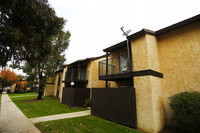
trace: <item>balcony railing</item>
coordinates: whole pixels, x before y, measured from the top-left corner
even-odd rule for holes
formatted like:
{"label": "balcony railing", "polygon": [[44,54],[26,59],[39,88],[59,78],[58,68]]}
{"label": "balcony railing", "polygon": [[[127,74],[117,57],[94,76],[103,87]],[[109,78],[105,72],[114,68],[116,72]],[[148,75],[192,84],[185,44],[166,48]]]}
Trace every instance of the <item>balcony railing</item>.
{"label": "balcony railing", "polygon": [[78,71],[79,70],[75,68],[73,69],[68,69],[68,70],[65,75],[65,81],[69,81],[82,80],[88,80],[88,75],[89,71],[80,70]]}
{"label": "balcony railing", "polygon": [[128,56],[126,52],[125,54],[124,54],[111,58],[108,59],[107,74],[106,73],[106,60],[104,60],[100,62],[99,63],[99,76],[106,76],[110,75],[121,74],[125,73],[132,72],[131,67],[132,69],[132,66],[130,62],[128,60]]}

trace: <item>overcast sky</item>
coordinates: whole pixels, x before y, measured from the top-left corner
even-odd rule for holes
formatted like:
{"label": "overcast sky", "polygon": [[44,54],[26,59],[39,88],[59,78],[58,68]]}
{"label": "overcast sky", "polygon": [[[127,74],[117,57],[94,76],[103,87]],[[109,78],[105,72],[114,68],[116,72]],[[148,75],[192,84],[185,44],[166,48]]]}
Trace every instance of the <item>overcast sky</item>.
{"label": "overcast sky", "polygon": [[200,0],[48,0],[56,12],[57,16],[62,17],[67,21],[65,28],[71,32],[70,44],[68,50],[65,51],[67,62],[65,63],[70,63],[79,59],[83,59],[83,58],[99,56],[104,54],[103,49],[120,42],[126,39],[122,34],[120,27],[123,26],[125,31],[131,29],[130,35],[144,28],[150,29],[155,31],[170,25],[194,16],[200,13]]}
{"label": "overcast sky", "polygon": [[[62,17],[67,21],[65,26],[65,30],[69,30],[71,33],[70,44],[68,50],[65,51],[67,61],[65,63],[70,63],[83,58],[99,56],[104,54],[103,49],[118,43],[126,39],[122,35],[121,26],[125,26],[124,31],[131,29],[130,35],[144,28],[150,29],[155,31],[170,25],[181,21],[199,14],[200,12],[200,0],[48,0],[56,12],[57,16]],[[15,71],[20,75],[21,71]]]}

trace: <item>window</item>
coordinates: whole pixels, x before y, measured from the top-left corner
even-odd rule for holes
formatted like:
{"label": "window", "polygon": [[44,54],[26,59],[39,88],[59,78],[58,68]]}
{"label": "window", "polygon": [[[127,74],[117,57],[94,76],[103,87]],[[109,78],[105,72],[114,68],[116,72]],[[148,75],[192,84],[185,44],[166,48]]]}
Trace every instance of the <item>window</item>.
{"label": "window", "polygon": [[72,68],[68,68],[66,73],[65,76],[65,80],[71,80],[71,78]]}
{"label": "window", "polygon": [[120,66],[120,73],[123,73],[128,72],[128,60],[127,62],[128,57],[127,53],[120,55],[120,61],[119,66],[120,64],[119,68]]}
{"label": "window", "polygon": [[80,80],[88,80],[86,79],[87,73],[87,66],[84,66],[80,68]]}

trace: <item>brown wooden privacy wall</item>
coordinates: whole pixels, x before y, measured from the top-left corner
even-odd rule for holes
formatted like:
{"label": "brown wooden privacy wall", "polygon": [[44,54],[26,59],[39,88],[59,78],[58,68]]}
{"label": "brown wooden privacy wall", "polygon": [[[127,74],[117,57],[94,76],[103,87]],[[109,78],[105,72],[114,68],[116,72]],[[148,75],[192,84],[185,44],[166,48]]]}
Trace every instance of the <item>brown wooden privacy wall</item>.
{"label": "brown wooden privacy wall", "polygon": [[65,87],[67,88],[63,88],[62,99],[62,103],[68,105],[69,107],[70,103],[70,98],[71,100],[71,106],[74,107],[82,107],[84,105],[85,101],[85,100],[90,98],[90,89],[88,88],[69,88]]}
{"label": "brown wooden privacy wall", "polygon": [[133,88],[93,88],[92,91],[92,103],[91,114],[108,120],[132,127],[136,128],[136,110],[135,93],[135,89]]}

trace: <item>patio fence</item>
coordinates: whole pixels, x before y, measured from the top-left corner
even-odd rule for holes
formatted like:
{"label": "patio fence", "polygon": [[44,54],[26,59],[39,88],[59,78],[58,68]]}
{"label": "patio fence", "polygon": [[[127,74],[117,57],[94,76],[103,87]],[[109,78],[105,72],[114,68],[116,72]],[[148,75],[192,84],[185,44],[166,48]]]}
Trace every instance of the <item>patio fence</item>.
{"label": "patio fence", "polygon": [[62,103],[67,105],[70,106],[70,102],[71,102],[71,106],[74,107],[82,107],[84,105],[85,101],[85,100],[90,98],[90,88],[69,88],[65,87],[67,88],[63,88],[62,99]]}
{"label": "patio fence", "polygon": [[91,103],[92,105],[91,110],[91,114],[105,119],[125,125],[135,128],[136,126],[136,110],[135,93],[135,89],[133,88],[93,88],[92,91],[92,99]]}

